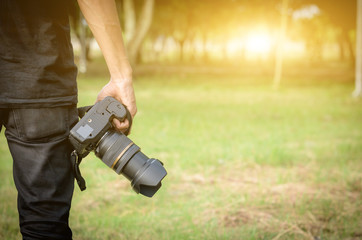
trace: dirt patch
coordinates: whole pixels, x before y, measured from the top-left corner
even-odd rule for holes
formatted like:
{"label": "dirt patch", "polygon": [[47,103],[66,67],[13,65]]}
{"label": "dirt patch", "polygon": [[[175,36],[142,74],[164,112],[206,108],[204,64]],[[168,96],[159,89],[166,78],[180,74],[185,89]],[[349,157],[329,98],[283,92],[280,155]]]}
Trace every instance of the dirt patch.
{"label": "dirt patch", "polygon": [[[201,207],[205,209],[200,216],[196,216],[192,221],[196,224],[205,224],[212,221],[218,223],[220,229],[231,228],[237,230],[247,226],[257,228],[276,236],[272,239],[323,239],[319,236],[329,236],[338,240],[342,235],[344,239],[360,239],[362,219],[360,218],[362,211],[360,187],[350,187],[345,179],[339,183],[325,181],[323,183],[315,181],[311,178],[315,175],[314,166],[287,168],[278,168],[257,166],[252,168],[243,168],[239,167],[218,173],[211,173],[188,175],[184,173],[182,177],[182,184],[178,186],[180,190],[184,189],[193,192],[196,198],[200,189],[218,192],[219,196],[215,198],[215,202],[211,199]],[[357,223],[351,226],[346,226],[345,221]],[[220,199],[220,195],[226,199]]]}
{"label": "dirt patch", "polygon": [[229,214],[222,217],[222,223],[224,227],[232,227],[232,228],[241,226],[247,224],[253,224],[258,223],[265,224],[274,220],[273,216],[270,213],[260,210],[248,208],[244,208],[246,209],[240,209],[235,212]]}

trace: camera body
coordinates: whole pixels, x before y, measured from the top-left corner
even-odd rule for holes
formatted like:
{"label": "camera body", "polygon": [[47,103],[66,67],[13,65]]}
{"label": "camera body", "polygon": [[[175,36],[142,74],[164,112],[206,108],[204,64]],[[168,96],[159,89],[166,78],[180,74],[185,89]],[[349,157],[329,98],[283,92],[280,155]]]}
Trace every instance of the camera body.
{"label": "camera body", "polygon": [[127,114],[126,108],[120,103],[112,97],[106,97],[105,99],[95,104],[77,124],[71,129],[69,138],[72,144],[80,157],[84,158],[87,154],[95,149],[97,144],[102,137],[106,132],[112,128],[112,121],[114,117],[122,121],[126,118]]}
{"label": "camera body", "polygon": [[84,158],[92,151],[108,166],[114,170],[118,174],[122,174],[131,181],[132,186],[135,191],[149,197],[153,196],[161,186],[161,180],[168,174],[163,166],[162,162],[156,159],[150,159],[142,153],[139,147],[135,144],[124,134],[116,131],[112,125],[112,120],[116,118],[122,121],[128,118],[131,127],[132,120],[131,116],[127,109],[119,102],[115,99],[111,97],[107,97],[94,105],[80,120],[71,130],[69,138],[79,157]]}

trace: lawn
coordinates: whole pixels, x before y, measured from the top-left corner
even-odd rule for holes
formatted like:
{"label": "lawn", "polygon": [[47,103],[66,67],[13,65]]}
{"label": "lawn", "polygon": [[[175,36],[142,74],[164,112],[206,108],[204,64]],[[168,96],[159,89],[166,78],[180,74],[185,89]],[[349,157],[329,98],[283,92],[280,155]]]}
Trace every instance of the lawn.
{"label": "lawn", "polygon": [[[196,239],[348,239],[362,239],[362,101],[350,98],[353,87],[353,71],[347,66],[336,64],[316,67],[290,66],[283,78],[281,88],[277,91],[271,89],[271,72],[254,67],[239,71],[236,66],[232,68],[188,67],[179,68],[152,66],[145,66],[136,72],[135,85],[138,111],[130,137],[148,157],[159,158],[164,164],[168,173],[159,192],[151,199],[133,193],[128,180],[117,175],[92,154],[83,161],[81,169],[87,181],[87,191],[75,190],[70,222],[76,240],[136,239]],[[0,239],[19,239],[16,205],[16,193],[12,178],[12,161],[2,132],[0,137]],[[98,91],[107,80],[101,72],[92,71],[79,77],[80,105],[92,104]]]}

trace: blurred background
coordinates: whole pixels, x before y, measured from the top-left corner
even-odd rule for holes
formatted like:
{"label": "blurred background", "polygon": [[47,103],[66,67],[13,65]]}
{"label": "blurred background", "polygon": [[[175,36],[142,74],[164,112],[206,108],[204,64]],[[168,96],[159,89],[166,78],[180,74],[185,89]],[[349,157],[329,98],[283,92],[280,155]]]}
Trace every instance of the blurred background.
{"label": "blurred background", "polygon": [[[354,67],[356,56],[356,46],[357,0],[340,1],[308,0],[279,0],[263,1],[259,0],[247,1],[240,0],[178,1],[162,1],[124,0],[117,3],[129,57],[134,66],[142,64],[176,64],[191,65],[200,64],[233,65],[241,68],[246,63],[254,63],[263,68],[279,66],[280,59],[312,65],[335,61],[345,62]],[[79,55],[81,73],[86,71],[86,63],[99,53],[97,46],[78,9],[75,8],[71,17],[73,25],[74,41],[75,49],[82,51]]]}
{"label": "blurred background", "polygon": [[[70,221],[76,240],[91,239],[196,239],[306,239],[310,240],[337,239],[362,240],[362,124],[362,0],[327,1],[321,0],[183,0],[116,0],[128,53],[134,72],[134,81],[138,110],[130,137],[147,156],[160,159],[168,172],[161,188],[152,199],[133,193],[128,179],[117,175],[92,154],[82,161],[81,170],[87,182],[87,190],[81,193],[76,186]],[[93,104],[99,90],[110,80],[107,68],[99,49],[77,7],[71,13],[72,39],[78,68],[79,106]],[[16,205],[16,192],[12,178],[12,161],[6,144],[0,144],[0,239],[19,239]],[[2,130],[1,141],[5,142]]]}

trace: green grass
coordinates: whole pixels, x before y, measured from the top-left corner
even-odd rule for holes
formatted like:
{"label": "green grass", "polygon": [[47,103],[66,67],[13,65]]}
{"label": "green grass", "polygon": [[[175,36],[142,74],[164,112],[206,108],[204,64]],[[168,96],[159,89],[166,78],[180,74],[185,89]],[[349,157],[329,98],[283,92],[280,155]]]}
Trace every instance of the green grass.
{"label": "green grass", "polygon": [[[353,87],[351,69],[339,65],[315,68],[299,67],[290,68],[286,73],[279,91],[273,91],[270,86],[271,72],[267,69],[260,73],[256,68],[239,71],[235,68],[225,69],[183,67],[180,71],[176,68],[143,67],[136,73],[135,86],[139,111],[135,120],[130,138],[141,147],[145,154],[163,161],[168,173],[159,192],[151,199],[135,194],[125,178],[117,175],[93,155],[86,158],[80,167],[88,185],[86,192],[75,191],[70,221],[74,234],[74,238],[79,240],[96,239],[275,239],[362,239],[362,101],[350,98]],[[0,239],[19,239],[16,206],[16,193],[12,179],[12,163],[2,132],[0,150]],[[91,72],[79,78],[80,105],[92,104],[97,93],[107,80],[102,75],[103,69],[94,68]]]}

